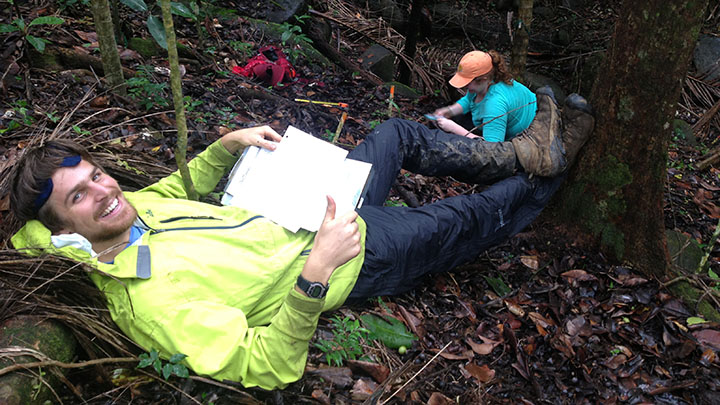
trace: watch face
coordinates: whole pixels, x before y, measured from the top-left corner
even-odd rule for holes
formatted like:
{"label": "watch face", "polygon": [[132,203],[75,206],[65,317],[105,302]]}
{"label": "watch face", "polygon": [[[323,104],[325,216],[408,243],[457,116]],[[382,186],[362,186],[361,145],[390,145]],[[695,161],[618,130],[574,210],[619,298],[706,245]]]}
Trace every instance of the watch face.
{"label": "watch face", "polygon": [[308,288],[307,293],[311,298],[318,298],[322,296],[323,292],[323,288],[321,285],[317,284],[313,284]]}

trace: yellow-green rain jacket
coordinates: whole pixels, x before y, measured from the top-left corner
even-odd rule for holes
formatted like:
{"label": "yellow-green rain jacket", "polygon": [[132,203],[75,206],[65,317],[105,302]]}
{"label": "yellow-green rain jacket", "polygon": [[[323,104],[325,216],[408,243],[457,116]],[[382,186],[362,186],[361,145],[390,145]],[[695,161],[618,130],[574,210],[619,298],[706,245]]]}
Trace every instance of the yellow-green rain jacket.
{"label": "yellow-green rain jacket", "polygon": [[[91,263],[108,276],[95,272],[89,277],[106,295],[111,315],[121,330],[146,350],[158,349],[165,358],[177,353],[187,354],[186,364],[198,374],[240,382],[245,386],[259,386],[266,389],[282,388],[302,377],[308,351],[308,343],[314,333],[321,312],[337,308],[344,302],[355,282],[364,258],[364,251],[335,271],[330,279],[328,295],[324,300],[313,299],[296,292],[293,288],[313,245],[315,233],[302,230],[292,233],[262,217],[236,207],[222,207],[187,200],[180,174],[176,172],[151,186],[125,195],[138,211],[139,216],[151,230],[117,256],[112,264],[99,262],[88,253],[73,247],[55,248],[52,244],[50,231],[37,221],[29,221],[11,240],[15,247],[36,255],[44,251]],[[190,172],[198,193],[205,197],[237,159],[217,141],[190,162]],[[358,217],[363,247],[365,239],[365,223]]]}

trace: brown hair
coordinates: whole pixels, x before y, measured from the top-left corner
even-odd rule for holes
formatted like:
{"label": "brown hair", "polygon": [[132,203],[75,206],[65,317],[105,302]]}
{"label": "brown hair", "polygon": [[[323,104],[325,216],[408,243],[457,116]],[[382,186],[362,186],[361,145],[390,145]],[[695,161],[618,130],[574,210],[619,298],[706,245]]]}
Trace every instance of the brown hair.
{"label": "brown hair", "polygon": [[494,50],[487,51],[491,58],[494,71],[494,82],[504,82],[509,85],[513,84],[512,83],[513,77],[509,70],[504,57],[498,52]]}
{"label": "brown hair", "polygon": [[63,160],[68,157],[79,156],[92,165],[97,166],[95,162],[86,149],[72,141],[64,139],[57,139],[47,141],[40,145],[29,148],[21,157],[15,166],[11,179],[10,205],[13,213],[19,220],[24,222],[33,219],[37,219],[53,232],[59,231],[65,225],[55,212],[50,208],[50,204],[44,203],[38,210],[35,202],[43,191],[48,180],[63,164]]}

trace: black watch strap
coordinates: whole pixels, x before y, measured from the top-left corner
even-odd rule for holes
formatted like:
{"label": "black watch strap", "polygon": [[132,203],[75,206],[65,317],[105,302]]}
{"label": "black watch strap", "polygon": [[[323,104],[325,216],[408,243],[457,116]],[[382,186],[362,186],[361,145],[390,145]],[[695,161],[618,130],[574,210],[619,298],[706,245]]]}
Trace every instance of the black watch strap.
{"label": "black watch strap", "polygon": [[326,296],[329,286],[330,285],[325,285],[319,282],[311,282],[299,275],[297,279],[297,286],[309,297],[319,299],[323,298]]}

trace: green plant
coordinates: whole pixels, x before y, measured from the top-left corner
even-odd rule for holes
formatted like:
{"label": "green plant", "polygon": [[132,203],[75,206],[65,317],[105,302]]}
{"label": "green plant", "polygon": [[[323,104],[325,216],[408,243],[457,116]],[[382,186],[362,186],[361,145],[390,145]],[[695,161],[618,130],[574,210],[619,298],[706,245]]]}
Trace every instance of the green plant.
{"label": "green plant", "polygon": [[76,134],[86,136],[91,134],[91,132],[87,130],[82,129],[77,125],[73,125],[72,128],[73,130]]}
{"label": "green plant", "polygon": [[228,44],[232,49],[246,57],[250,55],[252,51],[252,44],[245,42],[235,40],[231,40]]}
{"label": "green plant", "polygon": [[618,348],[615,348],[610,351],[610,354],[614,356],[619,354],[623,351],[622,350]]}
{"label": "green plant", "polygon": [[197,107],[203,104],[203,101],[199,100],[193,100],[192,97],[186,95],[186,96],[183,97],[184,105],[186,112],[194,112],[196,108]]}
{"label": "green plant", "polygon": [[340,367],[345,360],[357,360],[363,353],[361,345],[363,341],[367,339],[369,334],[368,330],[360,326],[359,319],[352,320],[348,317],[340,318],[336,316],[332,318],[332,328],[333,340],[320,339],[313,345],[325,353],[328,364]]}
{"label": "green plant", "polygon": [[155,83],[151,81],[152,76],[149,67],[142,65],[139,68],[136,76],[127,80],[128,92],[131,97],[137,101],[148,110],[155,106],[168,107],[168,100],[165,94],[165,90],[167,87],[167,83]]}
{"label": "green plant", "polygon": [[34,118],[30,113],[31,111],[28,107],[27,101],[23,100],[17,100],[11,104],[12,109],[5,112],[4,118],[9,118],[10,122],[6,128],[0,129],[0,135],[6,132],[10,132],[22,126],[31,126],[34,122]]}
{"label": "green plant", "polygon": [[233,121],[235,117],[232,107],[223,107],[216,111],[219,115],[218,120],[220,125],[231,129],[236,127],[236,125]]}
{"label": "green plant", "polygon": [[61,119],[61,118],[56,115],[57,111],[52,111],[54,112],[46,112],[46,116],[51,122],[56,123]]}
{"label": "green plant", "polygon": [[[304,55],[303,47],[312,44],[312,40],[303,33],[302,28],[298,25],[293,24],[286,22],[281,25],[282,34],[281,35],[281,41],[283,46],[287,48],[289,39],[293,37],[293,42],[295,46],[289,47],[288,56],[292,61],[296,60],[299,55]],[[310,16],[306,15],[303,15],[294,17],[297,22],[301,24]]]}
{"label": "green plant", "polygon": [[161,375],[167,380],[172,374],[182,378],[185,378],[189,376],[189,372],[186,366],[179,363],[188,356],[184,354],[179,353],[171,356],[167,363],[163,364],[159,356],[159,352],[153,348],[149,353],[144,353],[139,356],[140,361],[138,364],[137,368],[144,368],[152,365],[156,372]]}
{"label": "green plant", "polygon": [[393,207],[402,206],[407,207],[407,205],[405,202],[401,201],[398,200],[398,201],[390,199],[387,199],[384,204],[386,206]]}
{"label": "green plant", "polygon": [[30,28],[34,26],[43,25],[57,25],[61,24],[65,21],[61,18],[53,16],[42,16],[34,19],[27,25],[22,17],[13,20],[11,24],[0,24],[0,33],[21,32],[25,40],[29,43],[39,52],[43,53],[47,42],[47,40],[30,34]]}
{"label": "green plant", "polygon": [[40,393],[43,386],[44,386],[43,379],[43,377],[47,374],[41,369],[43,368],[39,368],[37,379],[33,380],[32,387],[32,391],[31,398],[34,402],[35,401]]}
{"label": "green plant", "polygon": [[403,322],[391,316],[385,316],[381,317],[373,314],[366,314],[360,317],[362,321],[370,333],[369,338],[374,340],[378,340],[388,347],[394,349],[398,349],[402,346],[408,347],[412,346],[413,342],[419,338],[408,330]]}

